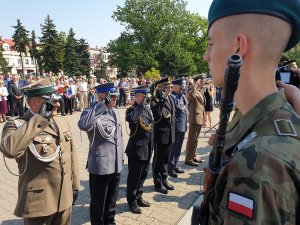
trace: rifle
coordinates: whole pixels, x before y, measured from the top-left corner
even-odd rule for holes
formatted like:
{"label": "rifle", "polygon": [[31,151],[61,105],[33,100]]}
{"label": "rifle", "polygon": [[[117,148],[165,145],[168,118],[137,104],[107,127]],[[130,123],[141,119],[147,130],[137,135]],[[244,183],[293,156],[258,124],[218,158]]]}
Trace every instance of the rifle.
{"label": "rifle", "polygon": [[227,63],[228,66],[225,71],[225,75],[220,108],[220,117],[219,126],[216,133],[216,141],[210,154],[209,159],[209,163],[208,168],[203,169],[205,173],[204,188],[204,196],[203,201],[200,208],[200,215],[199,224],[204,225],[208,225],[209,223],[210,212],[209,211],[209,194],[213,191],[218,175],[222,168],[223,164],[223,159],[222,155],[225,142],[226,130],[228,121],[232,110],[234,105],[234,95],[237,88],[240,75],[239,71],[240,67],[243,63],[242,57],[238,54],[234,54],[229,57]]}

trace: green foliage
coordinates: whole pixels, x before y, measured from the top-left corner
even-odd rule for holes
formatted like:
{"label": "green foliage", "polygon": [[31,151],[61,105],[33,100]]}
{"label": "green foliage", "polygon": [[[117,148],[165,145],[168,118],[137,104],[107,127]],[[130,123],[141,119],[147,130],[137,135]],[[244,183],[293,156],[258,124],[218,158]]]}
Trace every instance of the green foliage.
{"label": "green foliage", "polygon": [[152,79],[154,81],[158,80],[158,79],[160,76],[160,71],[156,69],[155,69],[153,66],[150,70],[145,72],[144,78],[148,79]]}
{"label": "green foliage", "polygon": [[64,67],[64,72],[68,75],[70,76],[77,75],[80,73],[79,68],[79,63],[80,61],[79,56],[76,50],[77,50],[78,46],[77,41],[75,38],[75,34],[72,28],[70,28],[66,41],[65,48],[65,55],[63,63]]}
{"label": "green foliage", "polygon": [[0,46],[0,73],[5,73],[9,72],[7,68],[7,64],[8,65],[6,60],[4,59],[3,54],[3,48],[4,47]]}
{"label": "green foliage", "polygon": [[78,42],[77,51],[77,53],[79,57],[79,65],[78,63],[80,74],[89,75],[91,69],[90,66],[90,54],[88,50],[88,44],[85,39],[81,38]]}
{"label": "green foliage", "polygon": [[113,63],[122,71],[128,71],[135,68],[137,73],[142,72],[143,73],[149,70],[153,67],[158,68],[163,75],[170,74],[177,76],[188,75],[203,72],[207,70],[206,64],[202,58],[206,45],[206,39],[205,35],[207,26],[207,20],[196,14],[192,14],[186,10],[186,2],[181,0],[127,0],[124,7],[119,6],[114,13],[113,18],[125,26],[125,30],[118,39],[111,41],[109,45],[109,52],[113,53],[111,58]]}
{"label": "green foliage", "polygon": [[22,53],[26,55],[27,55],[27,47],[29,47],[29,43],[30,43],[29,39],[28,34],[29,33],[22,24],[20,20],[21,19],[17,19],[17,24],[16,26],[12,26],[15,30],[15,31],[12,37],[14,42],[15,42],[15,47],[14,45],[15,50],[19,52],[21,60],[23,73],[24,75],[24,66],[23,57]]}
{"label": "green foliage", "polygon": [[36,31],[32,30],[31,35],[31,40],[30,38],[31,46],[29,51],[31,59],[35,61],[36,69],[37,72],[38,70],[39,67],[39,73],[41,73],[42,62],[41,59],[40,53],[38,49],[37,48],[36,37],[35,32]]}
{"label": "green foliage", "polygon": [[296,46],[284,54],[286,57],[287,55],[287,58],[291,60],[292,59],[296,60],[296,64],[297,64],[299,68],[300,66],[300,44],[299,42]]}
{"label": "green foliage", "polygon": [[41,25],[41,29],[42,37],[40,38],[41,50],[41,57],[43,64],[43,70],[48,73],[53,72],[54,74],[58,74],[62,69],[61,53],[60,48],[58,32],[56,31],[56,27],[52,20],[51,20],[49,15],[48,15],[45,20],[44,25]]}

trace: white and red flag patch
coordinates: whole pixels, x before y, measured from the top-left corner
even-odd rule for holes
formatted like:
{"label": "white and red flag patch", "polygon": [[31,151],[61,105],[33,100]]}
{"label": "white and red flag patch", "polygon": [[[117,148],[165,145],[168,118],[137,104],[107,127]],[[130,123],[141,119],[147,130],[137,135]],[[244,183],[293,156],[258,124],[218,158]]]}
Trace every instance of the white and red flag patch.
{"label": "white and red flag patch", "polygon": [[254,211],[254,203],[255,203],[253,199],[235,193],[229,192],[227,208],[232,211],[244,216],[250,219],[253,219]]}

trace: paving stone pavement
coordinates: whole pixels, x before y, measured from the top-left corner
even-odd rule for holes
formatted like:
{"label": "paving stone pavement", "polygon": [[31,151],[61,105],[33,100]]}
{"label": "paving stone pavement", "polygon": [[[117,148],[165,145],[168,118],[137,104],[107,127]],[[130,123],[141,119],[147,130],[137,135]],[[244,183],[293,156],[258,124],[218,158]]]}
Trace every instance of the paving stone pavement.
{"label": "paving stone pavement", "polygon": [[[185,149],[187,138],[187,133],[179,162],[179,166],[185,170],[185,174],[180,174],[178,178],[174,178],[170,177],[170,183],[175,186],[175,190],[166,195],[161,194],[154,191],[151,168],[145,183],[145,190],[143,198],[151,203],[150,208],[143,208],[142,214],[138,215],[130,213],[127,205],[126,196],[126,182],[128,173],[127,166],[127,158],[125,154],[124,168],[121,177],[116,210],[116,223],[126,225],[169,225],[180,224],[182,225],[189,224],[186,213],[200,194],[200,188],[202,187],[204,175],[203,172],[203,167],[207,163],[202,163],[197,168],[184,165]],[[88,151],[88,141],[86,133],[79,130],[77,126],[77,122],[80,116],[80,112],[77,112],[72,115],[65,116],[69,121],[78,152],[78,158],[80,174],[80,182],[81,186],[79,192],[79,196],[73,208],[72,219],[72,225],[86,225],[90,224],[89,219],[89,204],[90,200],[89,193],[88,174],[85,168]],[[13,215],[14,210],[17,200],[17,188],[18,178],[10,174],[5,167],[2,155],[0,161],[0,197],[1,201],[0,208],[0,225],[18,225],[23,224],[22,219],[18,218]],[[211,147],[206,143],[210,135],[211,131],[204,135],[208,128],[203,128],[198,143],[197,154],[206,160]],[[128,140],[128,135],[126,131],[125,120],[125,108],[119,108],[122,120],[124,141],[125,145]],[[212,116],[213,125],[218,122],[219,111],[217,107],[213,109]],[[15,160],[7,159],[8,166],[15,172],[17,172],[17,168]],[[2,133],[3,124],[0,124],[0,132]],[[185,220],[181,220],[185,215]]]}

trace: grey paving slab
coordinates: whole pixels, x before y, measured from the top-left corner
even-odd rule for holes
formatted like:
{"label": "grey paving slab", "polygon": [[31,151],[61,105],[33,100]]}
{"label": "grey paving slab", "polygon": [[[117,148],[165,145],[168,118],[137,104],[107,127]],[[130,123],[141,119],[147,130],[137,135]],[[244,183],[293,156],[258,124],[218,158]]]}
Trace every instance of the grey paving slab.
{"label": "grey paving slab", "polygon": [[[118,196],[116,212],[117,212],[116,219],[117,224],[130,225],[171,225],[178,224],[182,225],[189,224],[190,218],[190,214],[189,210],[195,201],[199,198],[201,185],[203,184],[203,167],[204,163],[197,167],[190,167],[184,164],[185,148],[187,139],[185,138],[182,152],[179,163],[181,167],[185,170],[185,174],[180,174],[178,178],[169,178],[170,182],[175,186],[175,190],[166,195],[161,194],[154,191],[151,169],[145,184],[145,189],[144,198],[151,203],[151,207],[147,208],[143,208],[142,214],[136,215],[129,212],[126,200],[126,182],[128,173],[127,166],[127,158],[125,155],[124,169],[122,173],[120,187]],[[80,174],[80,182],[81,186],[79,192],[79,196],[73,209],[72,218],[72,225],[90,224],[89,219],[89,206],[90,198],[89,193],[88,174],[85,168],[88,151],[88,141],[86,133],[79,130],[77,125],[80,115],[79,111],[71,115],[66,116],[67,120],[69,121],[78,152],[78,158]],[[9,174],[5,167],[1,153],[0,158],[0,197],[1,201],[0,208],[0,225],[18,225],[23,224],[22,219],[18,218],[13,215],[14,210],[17,200],[17,188],[18,178]],[[211,131],[205,137],[204,134],[209,128],[203,128],[198,143],[197,154],[206,160],[211,147],[207,145],[208,136],[209,138]],[[124,141],[125,145],[128,140],[128,135],[126,131],[125,120],[125,109],[119,109],[122,118]],[[8,159],[7,163],[10,169],[17,172],[17,168],[15,160]],[[212,113],[213,124],[217,123],[219,111],[217,108]],[[0,124],[0,133],[2,132],[3,124]]]}

